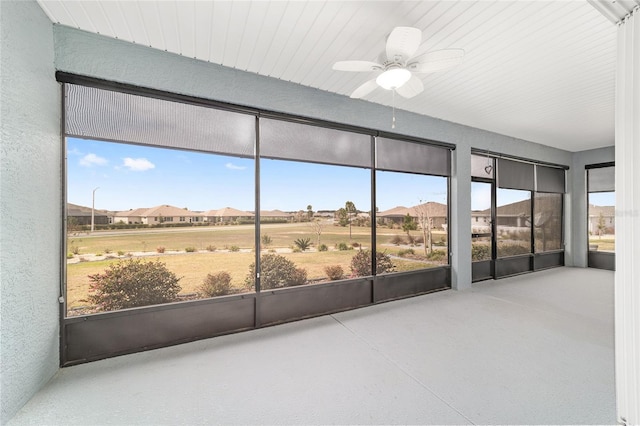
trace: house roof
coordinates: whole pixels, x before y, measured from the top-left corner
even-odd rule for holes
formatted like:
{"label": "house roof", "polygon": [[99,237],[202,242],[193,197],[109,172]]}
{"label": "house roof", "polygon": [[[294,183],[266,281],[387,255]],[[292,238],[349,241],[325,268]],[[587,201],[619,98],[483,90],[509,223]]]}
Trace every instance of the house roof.
{"label": "house roof", "polygon": [[447,217],[447,205],[435,202],[429,202],[421,204],[409,208],[402,206],[398,206],[382,212],[377,213],[377,217],[402,217],[408,214],[413,217],[417,217],[424,211],[431,217]]}
{"label": "house roof", "polygon": [[[92,210],[90,207],[87,207],[70,203],[67,203],[67,215],[76,217],[85,216],[91,216]],[[104,216],[110,213],[106,210],[94,209],[94,216],[99,215]]]}
{"label": "house roof", "polygon": [[233,217],[244,216],[253,217],[254,213],[237,209],[230,207],[225,207],[220,209],[209,210],[201,214],[202,216],[213,217]]}

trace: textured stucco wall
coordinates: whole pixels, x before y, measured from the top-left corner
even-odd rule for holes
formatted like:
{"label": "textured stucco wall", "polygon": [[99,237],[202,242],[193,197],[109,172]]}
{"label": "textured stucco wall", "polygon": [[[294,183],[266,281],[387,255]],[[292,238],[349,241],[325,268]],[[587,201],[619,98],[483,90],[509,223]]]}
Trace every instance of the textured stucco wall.
{"label": "textured stucco wall", "polygon": [[60,263],[61,184],[60,107],[59,87],[55,80],[52,24],[35,1],[0,1],[1,41],[1,185],[0,189],[1,325],[1,423],[5,423],[35,392],[56,373],[59,363],[59,315],[58,306]]}
{"label": "textured stucco wall", "polygon": [[[224,67],[61,26],[54,26],[57,69],[62,71],[236,104],[380,130],[390,131],[390,108],[250,73]],[[458,196],[452,198],[452,223],[467,224],[471,221],[470,205],[468,201],[470,191],[469,180],[470,148],[482,149],[544,161],[571,165],[571,153],[541,145],[433,118],[398,110],[396,133],[456,144],[462,150],[455,154],[454,161],[458,163],[459,175],[452,180],[452,193]],[[453,267],[461,266],[454,270],[454,286],[462,289],[471,285],[471,250],[454,251]],[[471,235],[462,228],[452,236],[457,247],[470,247]]]}
{"label": "textured stucco wall", "polygon": [[587,197],[586,190],[587,186],[585,168],[586,165],[611,162],[615,161],[615,150],[614,146],[607,147],[574,153],[571,168],[572,187],[571,185],[572,195],[572,209],[570,213],[572,224],[572,234],[571,236],[573,248],[572,254],[573,266],[580,267],[587,267],[588,240],[587,223]]}

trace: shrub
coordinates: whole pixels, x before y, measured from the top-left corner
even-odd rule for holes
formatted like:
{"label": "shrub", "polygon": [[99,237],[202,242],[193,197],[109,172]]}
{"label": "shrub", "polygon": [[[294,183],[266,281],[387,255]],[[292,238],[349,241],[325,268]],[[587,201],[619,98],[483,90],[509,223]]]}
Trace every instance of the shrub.
{"label": "shrub", "polygon": [[72,253],[67,253],[67,259],[70,259],[74,257],[74,254]]}
{"label": "shrub", "polygon": [[434,261],[442,261],[446,259],[446,252],[442,250],[433,250],[427,257],[427,259]]}
{"label": "shrub", "polygon": [[491,260],[491,251],[489,245],[481,244],[472,244],[472,261],[476,261]]}
{"label": "shrub", "polygon": [[398,245],[406,243],[402,237],[402,236],[396,234],[390,239],[391,244]]}
{"label": "shrub", "polygon": [[326,244],[323,243],[319,245],[317,250],[320,252],[328,251],[328,248]]}
{"label": "shrub", "polygon": [[351,245],[354,248],[356,248],[360,247],[360,243],[356,242],[352,242]]}
{"label": "shrub", "polygon": [[102,256],[104,254],[99,252],[94,255],[98,256]]}
{"label": "shrub", "polygon": [[212,245],[208,245],[206,248],[207,251],[211,252],[215,252],[217,248],[217,247]]}
{"label": "shrub", "polygon": [[341,242],[336,244],[336,248],[340,251],[345,251],[349,249],[349,247],[345,242]]}
{"label": "shrub", "polygon": [[164,253],[165,251],[165,247],[161,246],[159,246],[156,248],[156,252],[159,253]]}
{"label": "shrub", "polygon": [[77,246],[71,246],[70,249],[72,254],[76,255],[80,254],[79,247]]}
{"label": "shrub", "polygon": [[233,245],[228,249],[232,252],[236,252],[240,251],[240,247],[236,245]]}
{"label": "shrub", "polygon": [[102,274],[89,275],[91,293],[88,297],[89,302],[99,306],[103,310],[115,310],[171,302],[175,300],[181,288],[178,283],[180,279],[172,272],[167,269],[165,264],[159,261],[144,262],[139,259],[130,259],[111,264]]}
{"label": "shrub", "polygon": [[120,250],[117,251],[118,256],[122,256],[126,253],[124,251]]}
{"label": "shrub", "polygon": [[[261,256],[260,260],[261,266],[260,277],[261,289],[271,289],[281,287],[300,285],[306,283],[306,270],[297,268],[292,261],[280,255],[268,253]],[[247,286],[252,286],[256,275],[255,266],[255,262],[249,265],[249,273],[244,281]]]}
{"label": "shrub", "polygon": [[265,247],[270,245],[271,243],[272,245],[272,238],[268,235],[267,234],[263,234],[261,237],[261,242]]}
{"label": "shrub", "polygon": [[410,249],[403,249],[399,250],[398,255],[398,256],[403,257],[407,255],[414,255],[415,253],[413,249],[409,248]]}
{"label": "shrub", "polygon": [[191,246],[190,247],[186,247],[185,250],[188,253],[196,252],[196,248]]}
{"label": "shrub", "polygon": [[295,240],[294,243],[301,251],[305,251],[310,247],[311,243],[310,244],[311,239],[309,238],[302,238]]}
{"label": "shrub", "polygon": [[[354,276],[367,276],[372,275],[372,254],[370,250],[361,250],[351,259],[351,271]],[[395,270],[395,266],[392,262],[390,256],[384,252],[376,252],[376,268],[377,274],[388,272],[392,272]]]}
{"label": "shrub", "polygon": [[208,274],[199,288],[199,291],[208,297],[214,297],[221,296],[233,293],[234,289],[231,285],[231,275],[225,271],[221,271],[214,274]]}
{"label": "shrub", "polygon": [[113,251],[109,248],[105,248],[104,251],[104,253],[109,254]]}
{"label": "shrub", "polygon": [[297,247],[292,247],[292,252],[295,253],[301,253],[302,251],[299,247],[295,246]]}
{"label": "shrub", "polygon": [[513,256],[522,254],[526,254],[530,253],[530,247],[517,244],[498,244],[498,251],[500,256]]}
{"label": "shrub", "polygon": [[329,265],[324,268],[324,270],[330,280],[339,280],[343,278],[344,276],[344,272],[343,268],[339,265]]}
{"label": "shrub", "polygon": [[413,238],[413,243],[417,245],[424,243],[424,237],[422,236],[416,236],[414,237]]}
{"label": "shrub", "polygon": [[80,258],[79,256],[79,262],[88,262],[88,258],[87,260],[86,258],[81,256]]}

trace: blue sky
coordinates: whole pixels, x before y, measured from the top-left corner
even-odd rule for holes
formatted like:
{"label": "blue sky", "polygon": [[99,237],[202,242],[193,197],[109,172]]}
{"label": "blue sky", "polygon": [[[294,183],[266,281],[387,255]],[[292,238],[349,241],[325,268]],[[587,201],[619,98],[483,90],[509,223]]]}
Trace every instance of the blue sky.
{"label": "blue sky", "polygon": [[[95,205],[96,209],[123,210],[167,204],[196,211],[201,211],[229,206],[243,210],[254,211],[254,160],[187,151],[79,139],[67,137],[67,198],[70,203],[91,207],[93,189],[98,188],[95,193]],[[352,201],[359,210],[370,211],[370,171],[366,169],[287,161],[262,159],[261,164],[261,210],[279,209],[284,211],[305,210],[309,204],[315,209],[333,210],[344,206],[345,201]],[[427,201],[446,203],[447,178],[400,173],[377,172],[378,200],[377,204],[380,211],[402,205],[409,207]]]}

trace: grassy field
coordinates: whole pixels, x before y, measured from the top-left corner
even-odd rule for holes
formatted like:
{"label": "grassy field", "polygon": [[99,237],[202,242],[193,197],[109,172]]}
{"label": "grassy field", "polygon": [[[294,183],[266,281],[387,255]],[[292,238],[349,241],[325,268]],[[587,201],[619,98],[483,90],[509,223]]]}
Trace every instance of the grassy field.
{"label": "grassy field", "polygon": [[[208,228],[136,230],[113,232],[96,232],[92,235],[70,236],[68,240],[68,252],[77,247],[78,254],[69,259],[67,267],[67,305],[70,310],[87,305],[84,301],[88,295],[90,282],[89,275],[101,273],[112,263],[128,257],[117,252],[146,257],[151,260],[159,259],[180,278],[181,294],[196,293],[208,273],[228,271],[232,278],[232,284],[239,292],[254,291],[245,287],[245,279],[249,270],[249,265],[254,262],[254,231],[252,226],[240,225]],[[356,242],[370,248],[369,228],[352,227],[352,236],[350,240],[348,227],[338,227],[327,225],[321,236],[321,243],[330,247],[329,251],[319,252],[314,247],[309,251],[296,253],[291,250],[297,238],[310,238],[315,247],[316,237],[307,224],[281,224],[262,226],[261,235],[269,235],[271,242],[262,252],[276,251],[294,262],[297,267],[305,268],[309,279],[314,281],[326,279],[325,266],[340,265],[346,274],[350,274],[350,263],[358,248],[341,251],[334,249],[335,244]],[[389,242],[396,234],[406,238],[406,233],[396,229],[378,228],[378,249],[383,250],[392,256],[397,272],[437,266],[437,263],[397,257],[399,251],[409,246],[392,246]],[[434,242],[446,241],[446,233],[434,234]],[[196,253],[184,253],[185,247],[195,247]],[[165,254],[155,253],[158,246],[165,247]],[[423,246],[413,247],[416,254],[423,253]],[[206,251],[207,246],[216,246],[216,251]],[[241,249],[235,252],[228,250],[235,245]],[[109,252],[114,259],[104,259]],[[413,236],[421,235],[419,231],[414,231]],[[434,246],[434,249],[447,249]]]}
{"label": "grassy field", "polygon": [[600,238],[596,236],[590,236],[589,241],[589,245],[598,245],[598,251],[608,251],[613,252],[615,249],[615,238]]}

